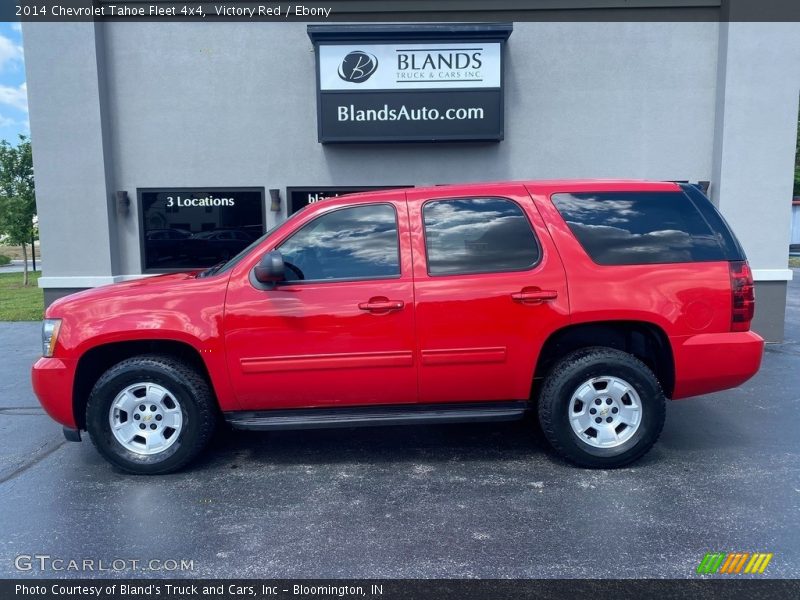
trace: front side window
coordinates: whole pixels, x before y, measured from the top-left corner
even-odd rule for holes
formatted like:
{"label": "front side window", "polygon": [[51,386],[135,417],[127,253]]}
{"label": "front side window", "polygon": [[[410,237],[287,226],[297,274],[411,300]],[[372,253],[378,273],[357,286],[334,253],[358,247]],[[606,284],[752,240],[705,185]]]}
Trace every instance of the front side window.
{"label": "front side window", "polygon": [[400,275],[399,256],[399,243],[396,214],[393,206],[385,204],[359,206],[331,211],[308,223],[277,248],[282,254],[287,267],[286,280],[309,280],[370,279],[396,277]]}
{"label": "front side window", "polygon": [[519,206],[510,200],[498,198],[436,200],[425,204],[423,210],[429,275],[443,275],[516,271],[529,269],[539,261],[540,251],[535,235],[528,220]]}

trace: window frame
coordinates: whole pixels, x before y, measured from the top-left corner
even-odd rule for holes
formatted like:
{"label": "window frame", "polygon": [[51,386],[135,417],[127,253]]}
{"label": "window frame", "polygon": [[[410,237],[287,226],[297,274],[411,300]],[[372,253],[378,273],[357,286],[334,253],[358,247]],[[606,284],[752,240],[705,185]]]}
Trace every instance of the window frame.
{"label": "window frame", "polygon": [[337,212],[365,207],[386,206],[391,207],[394,217],[396,236],[396,242],[398,274],[389,276],[373,277],[349,277],[322,279],[287,280],[276,282],[277,286],[301,285],[369,281],[397,280],[403,277],[401,240],[398,213],[395,205],[390,202],[383,201],[377,202],[361,203],[337,207],[326,211],[312,218],[280,240],[273,246],[272,250],[280,252],[280,246],[287,242],[304,229],[320,219]]}
{"label": "window frame", "polygon": [[[426,267],[426,273],[428,277],[445,277],[494,274],[513,273],[521,273],[534,270],[542,263],[544,256],[543,248],[532,221],[522,205],[514,199],[508,197],[495,195],[477,196],[469,196],[445,197],[430,198],[425,200],[420,207],[420,212]],[[528,225],[533,236],[537,251],[537,259],[530,265],[521,269],[499,269],[449,273],[435,274],[431,272],[427,231],[425,220],[425,210],[428,205],[435,202],[450,201],[464,201],[467,200],[497,200],[510,202],[520,210]]]}

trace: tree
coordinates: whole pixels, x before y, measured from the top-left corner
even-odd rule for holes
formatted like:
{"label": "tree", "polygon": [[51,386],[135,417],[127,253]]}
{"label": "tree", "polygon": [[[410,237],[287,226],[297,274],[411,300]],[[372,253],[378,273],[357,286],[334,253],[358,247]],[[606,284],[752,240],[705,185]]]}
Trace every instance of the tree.
{"label": "tree", "polygon": [[36,211],[31,144],[26,136],[20,135],[19,144],[15,147],[4,140],[0,143],[0,234],[5,235],[10,243],[22,245],[24,264],[23,285],[29,285],[27,252],[27,244],[32,243],[34,232],[33,218]]}

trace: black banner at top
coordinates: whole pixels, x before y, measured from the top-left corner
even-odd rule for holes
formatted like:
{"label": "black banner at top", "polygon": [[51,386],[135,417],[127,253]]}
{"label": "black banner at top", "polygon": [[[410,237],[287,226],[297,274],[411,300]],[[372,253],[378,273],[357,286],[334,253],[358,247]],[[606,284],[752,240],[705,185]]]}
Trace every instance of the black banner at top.
{"label": "black banner at top", "polygon": [[0,3],[0,20],[7,21],[286,21],[293,20],[323,22],[530,21],[800,21],[800,3],[795,0],[542,0],[535,2],[524,0],[495,0],[484,2],[465,0],[444,0],[440,2],[407,2],[403,0],[335,0],[294,3],[272,2],[186,0],[182,2],[155,0],[7,0]]}
{"label": "black banner at top", "polygon": [[759,22],[800,21],[800,2],[792,0],[542,0],[533,3],[528,0],[493,0],[480,3],[469,0],[432,0],[428,2],[406,2],[402,0],[335,0],[294,3],[274,2],[186,0],[182,1],[145,0],[6,0],[0,4],[0,21],[255,21],[372,22],[547,21],[721,21],[744,21]]}

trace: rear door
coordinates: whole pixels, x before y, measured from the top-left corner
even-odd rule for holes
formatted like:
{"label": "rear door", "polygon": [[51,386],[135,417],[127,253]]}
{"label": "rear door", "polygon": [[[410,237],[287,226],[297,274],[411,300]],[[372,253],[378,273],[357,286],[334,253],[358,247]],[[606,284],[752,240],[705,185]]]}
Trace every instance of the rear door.
{"label": "rear door", "polygon": [[407,191],[412,232],[416,305],[416,327],[419,358],[419,396],[422,403],[442,402],[520,400],[529,398],[535,365],[540,348],[550,333],[568,322],[568,300],[565,274],[558,255],[529,194],[522,185],[508,184],[450,190],[444,194],[434,190]]}

